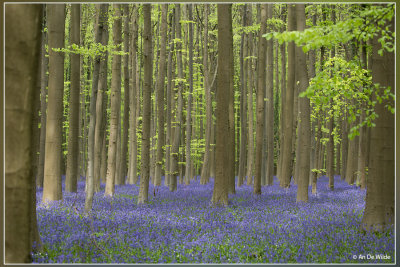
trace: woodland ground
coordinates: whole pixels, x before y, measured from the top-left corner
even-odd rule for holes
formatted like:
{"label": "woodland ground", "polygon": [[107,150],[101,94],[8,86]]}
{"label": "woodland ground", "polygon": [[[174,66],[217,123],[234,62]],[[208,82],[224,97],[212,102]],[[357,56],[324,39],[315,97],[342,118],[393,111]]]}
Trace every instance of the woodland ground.
{"label": "woodland ground", "polygon": [[[236,194],[229,196],[229,207],[223,208],[209,206],[213,188],[213,181],[206,185],[200,185],[198,181],[192,181],[190,186],[178,185],[178,192],[170,192],[167,187],[161,185],[154,195],[154,187],[150,185],[150,203],[137,207],[138,185],[116,186],[115,194],[113,199],[103,197],[104,183],[101,192],[95,194],[92,216],[83,215],[84,201],[84,181],[79,182],[77,194],[63,192],[64,200],[56,202],[47,208],[41,204],[42,190],[37,191],[37,212],[39,229],[44,248],[43,252],[32,255],[35,263],[47,262],[68,263],[91,262],[163,263],[180,262],[209,263],[230,262],[234,263],[251,262],[274,262],[355,263],[394,262],[394,229],[389,229],[384,234],[362,233],[359,229],[365,205],[365,192],[335,177],[335,191],[328,191],[328,177],[318,179],[318,194],[314,197],[309,190],[309,204],[296,204],[297,185],[293,185],[287,190],[280,188],[276,179],[273,186],[262,186],[262,196],[252,195],[253,187],[245,185],[236,188]],[[390,259],[376,259],[386,254]],[[359,258],[361,254],[365,259]]]}

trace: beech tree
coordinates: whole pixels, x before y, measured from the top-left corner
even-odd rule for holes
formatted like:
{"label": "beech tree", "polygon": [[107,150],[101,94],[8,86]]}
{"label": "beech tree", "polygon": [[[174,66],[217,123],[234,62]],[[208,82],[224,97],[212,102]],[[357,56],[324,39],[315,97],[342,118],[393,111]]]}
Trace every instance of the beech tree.
{"label": "beech tree", "polygon": [[64,48],[65,18],[65,4],[49,4],[47,7],[48,29],[49,68],[48,99],[46,130],[45,160],[44,171],[43,202],[58,200],[62,199],[61,172],[61,155],[62,133],[62,124],[63,106],[62,104],[64,88],[64,53],[55,49]]}
{"label": "beech tree", "polygon": [[[38,230],[32,227],[31,220],[37,218],[30,218],[32,210],[36,209],[36,201],[33,202],[32,196],[36,196],[35,187],[35,182],[33,178],[31,152],[32,148],[31,125],[33,110],[33,96],[38,77],[37,72],[40,60],[41,28],[43,5],[28,5],[24,4],[16,5],[8,4],[4,6],[5,10],[5,74],[7,78],[5,82],[5,152],[7,156],[5,160],[5,228],[5,263],[30,263],[33,241],[31,233]],[[53,12],[49,13],[50,22],[54,23]]]}
{"label": "beech tree", "polygon": [[143,58],[144,72],[143,95],[143,120],[142,143],[142,147],[141,160],[142,158],[141,168],[140,187],[138,199],[138,204],[142,204],[148,201],[148,194],[150,170],[150,127],[151,105],[150,96],[151,98],[152,70],[152,45],[151,22],[151,4],[144,4],[143,7],[144,31],[143,32]]}
{"label": "beech tree", "polygon": [[[108,153],[107,179],[105,191],[105,195],[112,197],[114,193],[116,170],[117,143],[118,125],[119,115],[120,111],[121,89],[121,55],[115,54],[114,56],[113,54],[112,67],[111,94],[111,107],[110,130]],[[114,43],[117,47],[116,50],[117,52],[121,50],[121,45],[122,41],[121,36],[122,27],[121,18],[121,4],[113,4],[113,8],[116,16],[113,28],[113,33]]]}

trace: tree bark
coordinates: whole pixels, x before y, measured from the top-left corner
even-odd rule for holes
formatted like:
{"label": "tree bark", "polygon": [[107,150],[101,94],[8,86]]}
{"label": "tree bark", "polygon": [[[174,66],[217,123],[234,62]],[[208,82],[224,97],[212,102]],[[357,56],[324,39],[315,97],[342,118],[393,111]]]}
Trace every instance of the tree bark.
{"label": "tree bark", "polygon": [[164,94],[166,70],[166,59],[167,25],[167,19],[168,5],[163,3],[162,7],[161,28],[160,54],[159,68],[157,80],[157,94],[158,116],[158,131],[156,159],[156,165],[154,181],[154,186],[161,186],[161,174],[164,156],[163,148],[165,143],[164,138],[165,138],[164,129]]}
{"label": "tree bark", "polygon": [[128,184],[136,184],[138,179],[137,174],[137,145],[138,147],[137,139],[138,115],[138,102],[140,97],[137,97],[139,90],[139,83],[136,81],[138,68],[137,67],[137,53],[138,25],[137,23],[139,14],[138,13],[138,6],[134,5],[133,9],[132,22],[132,32],[131,49],[132,75],[131,73],[132,81],[132,85],[130,89],[130,94],[129,98],[130,102],[130,132],[129,136],[130,140],[130,154],[129,165]]}
{"label": "tree bark", "polygon": [[152,44],[151,21],[151,4],[144,4],[143,7],[144,29],[143,36],[144,41],[143,46],[143,61],[144,73],[143,96],[143,122],[142,135],[141,168],[140,187],[138,199],[138,204],[142,204],[148,201],[148,194],[150,170],[150,127],[151,105],[151,96],[152,74]]}
{"label": "tree bark", "polygon": [[[41,79],[40,77],[41,83],[41,100],[40,98],[41,106],[40,111],[41,113],[40,124],[41,122],[40,135],[39,162],[38,163],[38,173],[36,181],[36,186],[43,188],[44,172],[45,149],[46,125],[46,117],[47,117],[46,113],[47,105],[46,101],[47,95],[48,77],[47,73],[48,69],[48,57],[46,57],[46,53],[45,44],[47,44],[47,33],[42,32],[42,40],[41,51],[42,49],[41,55],[42,59],[41,60]],[[46,15],[44,14],[43,24],[42,28],[46,27]],[[45,13],[46,8],[43,6],[43,13]]]}
{"label": "tree bark", "polygon": [[64,48],[65,5],[47,4],[48,25],[49,69],[48,104],[46,128],[45,162],[44,173],[43,202],[58,200],[62,199],[61,172],[61,157],[62,135],[63,100],[64,82],[64,53],[60,52],[56,52],[52,49]]}
{"label": "tree bark", "polygon": [[[299,139],[298,137],[299,154],[298,161],[299,168],[297,180],[298,181],[297,202],[308,202],[308,196],[309,175],[310,167],[310,101],[308,97],[299,98],[300,106]],[[299,81],[299,91],[300,93],[306,90],[309,84],[306,61],[306,56],[301,47],[296,47],[296,57],[298,62],[297,77]],[[305,4],[296,4],[297,30],[300,31],[305,31]]]}
{"label": "tree bark", "polygon": [[175,16],[176,38],[178,40],[176,43],[176,56],[178,72],[178,98],[177,107],[175,111],[175,115],[176,119],[173,124],[172,128],[174,133],[173,138],[172,148],[171,155],[171,172],[170,170],[171,178],[169,187],[170,191],[176,191],[177,187],[177,177],[179,173],[179,147],[181,136],[182,111],[183,101],[182,97],[183,85],[182,51],[181,28],[181,24],[180,19],[181,17],[180,4],[175,5]]}
{"label": "tree bark", "polygon": [[230,166],[228,159],[229,159],[229,150],[227,146],[229,142],[226,137],[226,135],[229,130],[229,115],[227,111],[229,107],[228,100],[231,80],[229,76],[232,73],[228,66],[229,66],[231,47],[229,46],[230,30],[232,19],[230,15],[232,6],[231,4],[218,4],[217,6],[218,26],[218,74],[216,98],[217,99],[216,114],[217,123],[216,124],[216,174],[212,199],[213,205],[217,205],[228,206],[228,190],[230,169],[228,169]]}
{"label": "tree bark", "polygon": [[[282,162],[281,173],[280,186],[287,189],[290,185],[292,170],[292,150],[293,128],[293,109],[294,103],[295,81],[295,46],[294,42],[288,42],[288,74],[284,109],[284,125],[282,143]],[[296,28],[296,14],[295,5],[289,3],[288,8],[288,31],[294,31]]]}
{"label": "tree bark", "polygon": [[261,25],[259,34],[258,53],[257,78],[257,90],[256,94],[257,98],[256,105],[256,152],[255,167],[254,190],[254,194],[261,194],[261,179],[262,157],[263,138],[264,128],[264,93],[266,82],[266,69],[265,71],[266,63],[266,39],[262,35],[266,33],[267,8],[267,4],[263,4],[261,7]]}
{"label": "tree bark", "polygon": [[[89,110],[90,114],[89,126],[88,137],[88,175],[86,178],[86,188],[85,209],[85,213],[89,213],[92,208],[93,199],[94,193],[94,172],[95,150],[95,130],[97,122],[96,113],[96,105],[98,90],[100,71],[100,63],[101,58],[99,56],[95,58],[94,72],[93,74],[94,80],[92,86],[92,91],[91,93]],[[106,21],[105,15],[107,12],[108,5],[101,4],[97,7],[99,13],[97,17],[96,30],[95,39],[96,43],[100,43],[102,39],[103,29],[105,25]],[[104,63],[103,66],[104,69]]]}
{"label": "tree bark", "polygon": [[[107,89],[107,82],[108,60],[108,52],[104,50],[104,54],[101,56],[100,61],[99,77],[97,97],[96,104],[96,122],[95,126],[94,147],[94,192],[100,192],[100,180],[106,177],[101,175],[101,163],[102,151],[106,151],[106,147],[103,145],[103,141],[105,133],[106,117],[102,114],[106,113],[107,105],[107,95],[105,92]],[[105,47],[108,43],[109,36],[107,23],[102,24],[101,30],[102,28],[101,44]],[[101,4],[104,5],[104,13],[103,18],[104,22],[106,22],[108,18],[108,4]]]}
{"label": "tree bark", "polygon": [[[273,80],[274,63],[273,52],[273,40],[271,39],[267,41],[267,60],[266,81],[267,79],[266,88],[266,99],[267,97],[266,106],[266,110],[265,114],[266,118],[266,127],[265,132],[267,139],[267,149],[265,181],[266,185],[272,185],[273,181],[274,167],[274,96],[273,89],[274,91]],[[273,15],[273,4],[268,4],[267,19],[272,19]],[[272,31],[271,29],[267,31]]]}
{"label": "tree bark", "polygon": [[[5,190],[5,251],[5,263],[31,263],[32,241],[32,231],[36,231],[32,222],[35,218],[30,217],[34,211],[36,203],[32,203],[32,197],[35,193],[35,180],[33,180],[31,151],[32,147],[32,130],[33,96],[38,77],[37,72],[40,60],[41,24],[42,11],[43,5],[14,5],[10,4],[5,6],[5,74],[7,78],[5,82],[5,145]],[[54,24],[52,11],[49,17]]]}
{"label": "tree bark", "polygon": [[125,184],[127,173],[127,168],[128,140],[129,118],[130,107],[129,109],[130,100],[129,71],[129,42],[130,38],[129,23],[129,5],[124,3],[123,7],[124,21],[124,29],[123,27],[124,35],[124,52],[126,53],[124,56],[124,107],[123,120],[122,143],[121,152],[120,171],[120,175],[119,179],[121,184]]}
{"label": "tree bark", "polygon": [[[79,115],[80,105],[79,101],[80,91],[80,55],[72,53],[70,56],[71,66],[71,75],[69,113],[69,125],[68,146],[67,167],[65,185],[66,192],[77,192],[78,170],[78,156],[79,150],[78,146],[79,128]],[[71,7],[71,44],[80,45],[80,4],[73,4]]]}
{"label": "tree bark", "polygon": [[[394,118],[394,114],[387,109],[387,104],[394,108],[394,100],[390,98],[377,103],[375,107],[375,112],[380,116],[375,120],[376,126],[371,129],[370,151],[374,152],[370,157],[367,185],[366,204],[364,215],[362,221],[362,229],[369,231],[382,231],[387,227],[394,225],[394,213],[395,203],[394,199],[395,193],[395,166],[394,155],[395,151],[394,130],[395,123]],[[375,36],[372,42],[372,83],[378,83],[382,86],[390,86],[392,95],[395,93],[395,57],[393,52],[384,51],[382,57],[377,53],[381,46],[378,40],[381,36]],[[389,31],[394,32],[394,18],[392,21],[386,25],[389,29]]]}
{"label": "tree bark", "polygon": [[[247,185],[251,185],[253,180],[253,176],[254,146],[254,121],[253,100],[254,76],[253,63],[253,59],[249,58],[247,61],[248,77],[249,77],[248,84],[248,111],[249,116],[248,129],[248,145],[247,168]],[[252,33],[248,33],[248,45],[249,52],[248,54],[250,58],[253,54],[253,48],[254,44],[253,37]],[[247,17],[249,18],[249,26],[253,25],[252,24],[252,4],[249,5],[248,13]]]}
{"label": "tree bark", "polygon": [[[106,181],[105,196],[112,197],[114,193],[116,170],[117,143],[118,127],[118,122],[120,110],[121,86],[121,55],[113,55],[112,64],[111,92],[111,103],[110,126],[110,133],[108,151],[108,160]],[[114,44],[117,46],[116,50],[117,52],[121,51],[121,45],[122,41],[121,36],[121,4],[114,4],[113,6],[115,13],[116,18],[114,22],[113,28],[113,32]]]}
{"label": "tree bark", "polygon": [[[247,87],[247,69],[248,63],[247,54],[248,50],[247,43],[247,35],[243,32],[241,37],[240,58],[240,77],[241,81],[240,96],[240,152],[239,161],[238,182],[238,186],[242,185],[245,178],[246,172],[246,157],[247,153],[246,149],[247,141],[247,93],[246,95]],[[243,27],[247,27],[247,10],[248,4],[243,5]]]}

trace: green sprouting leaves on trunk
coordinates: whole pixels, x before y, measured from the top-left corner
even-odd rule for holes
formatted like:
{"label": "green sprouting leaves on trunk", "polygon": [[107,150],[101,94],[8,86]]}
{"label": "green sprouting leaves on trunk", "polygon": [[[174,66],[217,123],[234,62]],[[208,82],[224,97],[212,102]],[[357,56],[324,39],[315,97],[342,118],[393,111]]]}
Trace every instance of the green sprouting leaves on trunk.
{"label": "green sprouting leaves on trunk", "polygon": [[[366,126],[370,127],[374,127],[374,121],[378,116],[374,110],[375,104],[384,100],[394,99],[394,96],[388,87],[382,87],[378,84],[373,84],[370,71],[361,67],[357,60],[347,61],[339,57],[334,57],[327,60],[324,65],[324,70],[318,73],[310,82],[310,84],[306,91],[302,92],[299,97],[308,97],[313,107],[312,114],[312,120],[316,120],[316,118],[320,118],[324,113],[326,117],[322,120],[330,120],[332,119],[341,120],[346,111],[349,124],[357,121],[356,125],[351,128],[349,132],[349,138],[352,139],[359,134],[359,129]],[[394,112],[394,108],[388,105],[388,109]],[[364,120],[359,120],[360,117]]]}
{"label": "green sprouting leaves on trunk", "polygon": [[378,52],[382,55],[383,51],[394,52],[395,32],[385,26],[387,22],[392,20],[394,16],[394,4],[387,5],[369,5],[365,8],[354,13],[349,18],[331,25],[326,23],[308,28],[301,32],[297,31],[273,32],[262,35],[269,40],[272,38],[277,39],[279,43],[294,41],[297,46],[301,46],[304,52],[322,47],[331,48],[342,43],[347,43],[353,40],[360,41],[367,41],[380,34],[382,36],[379,40],[381,48]]}

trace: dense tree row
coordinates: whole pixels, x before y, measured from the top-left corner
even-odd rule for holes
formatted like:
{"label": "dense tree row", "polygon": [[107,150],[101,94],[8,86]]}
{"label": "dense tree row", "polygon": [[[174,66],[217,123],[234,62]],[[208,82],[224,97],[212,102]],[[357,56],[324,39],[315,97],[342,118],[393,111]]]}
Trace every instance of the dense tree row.
{"label": "dense tree row", "polygon": [[[188,185],[192,179],[199,179],[202,185],[214,178],[214,190],[211,201],[215,205],[228,205],[228,194],[235,194],[235,186],[254,185],[254,194],[261,194],[261,186],[272,184],[275,174],[282,188],[297,184],[297,202],[307,202],[309,185],[316,195],[318,176],[328,175],[330,189],[334,191],[334,175],[339,175],[349,183],[368,189],[362,229],[381,229],[393,222],[394,212],[394,9],[393,5],[215,4],[81,4],[6,6],[6,216],[8,225],[21,215],[10,205],[23,205],[28,212],[34,212],[32,201],[35,185],[43,188],[43,203],[62,199],[62,175],[66,174],[65,191],[76,192],[79,179],[86,180],[86,214],[92,209],[94,193],[101,191],[101,183],[105,183],[105,196],[113,197],[115,185],[140,183],[139,205],[149,200],[149,181],[158,186],[165,185],[175,192],[178,182]],[[14,22],[22,12],[27,12],[29,21],[23,25]],[[6,260],[12,262],[21,260],[18,255],[6,254]],[[35,220],[30,220],[28,232],[35,233]],[[7,251],[18,245],[6,242]],[[21,51],[29,48],[31,52],[27,58]],[[19,98],[27,99],[21,109]],[[24,46],[19,46],[27,40],[36,40]],[[20,80],[29,74],[30,81]],[[26,150],[31,154],[20,157]],[[26,256],[27,248],[20,252]]]}

